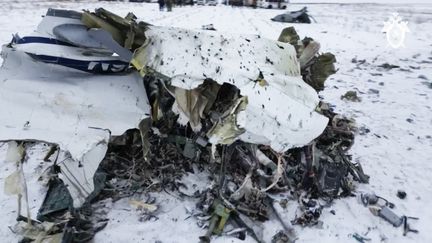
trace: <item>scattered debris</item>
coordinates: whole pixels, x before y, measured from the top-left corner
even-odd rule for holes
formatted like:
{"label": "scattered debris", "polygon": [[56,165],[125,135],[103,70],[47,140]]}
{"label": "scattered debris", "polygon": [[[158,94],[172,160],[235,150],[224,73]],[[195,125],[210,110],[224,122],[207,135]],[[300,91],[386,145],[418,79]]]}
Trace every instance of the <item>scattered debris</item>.
{"label": "scattered debris", "polygon": [[203,30],[207,30],[216,31],[216,29],[215,29],[213,24],[209,24],[207,25],[203,25],[202,28]]}
{"label": "scattered debris", "polygon": [[324,83],[330,75],[336,73],[335,64],[336,60],[335,56],[331,53],[325,53],[319,54],[320,44],[312,39],[313,38],[305,37],[302,41],[293,27],[289,27],[284,29],[283,29],[278,39],[279,42],[289,43],[295,47],[300,64],[301,72],[304,81],[311,86],[317,91],[320,91],[324,89]]}
{"label": "scattered debris", "polygon": [[285,232],[283,231],[278,231],[272,238],[271,243],[285,243],[292,242]]}
{"label": "scattered debris", "polygon": [[428,78],[424,75],[419,75],[418,77],[419,79],[428,80]]}
{"label": "scattered debris", "polygon": [[359,129],[359,135],[365,135],[371,132],[370,129],[364,126],[361,126]]}
{"label": "scattered debris", "polygon": [[403,216],[404,230],[403,235],[405,236],[410,232],[414,233],[418,233],[419,231],[415,229],[412,229],[408,223],[408,219],[418,220],[419,219],[415,217],[411,217]]}
{"label": "scattered debris", "polygon": [[[395,227],[399,227],[403,224],[403,230],[404,230],[403,234],[404,236],[409,232],[418,233],[419,230],[411,229],[407,221],[409,219],[419,220],[415,217],[401,216],[397,215],[392,209],[396,206],[394,204],[383,198],[372,193],[363,193],[359,196],[361,201],[365,207],[369,207],[371,213],[382,218],[391,224]],[[398,196],[399,198],[399,193]]]}
{"label": "scattered debris", "polygon": [[374,94],[378,95],[380,93],[379,90],[371,88],[368,90],[369,95],[370,94]]}
{"label": "scattered debris", "polygon": [[373,76],[383,76],[383,74],[381,73],[369,73]]}
{"label": "scattered debris", "polygon": [[157,206],[152,204],[141,202],[143,201],[134,200],[130,200],[129,202],[131,206],[135,207],[138,210],[143,210],[151,212],[155,212],[157,210]]}
{"label": "scattered debris", "polygon": [[359,60],[355,57],[353,58],[352,58],[351,62],[354,63],[356,63],[358,65],[365,64],[366,62],[366,60],[365,59],[361,59]]}
{"label": "scattered debris", "polygon": [[429,88],[432,89],[432,82],[429,82],[425,81],[421,83],[425,85]]}
{"label": "scattered debris", "polygon": [[307,7],[303,7],[301,10],[295,11],[287,12],[283,14],[278,15],[272,18],[271,20],[276,22],[295,23],[305,23],[310,24],[311,22],[310,16],[307,12]]}
{"label": "scattered debris", "polygon": [[348,91],[343,95],[341,97],[342,100],[346,100],[354,102],[360,102],[361,100],[360,96],[359,98],[356,91]]}
{"label": "scattered debris", "polygon": [[387,207],[385,206],[378,210],[378,216],[379,216],[387,221],[393,225],[393,226],[398,227],[403,223],[403,218],[397,215],[391,210]]}
{"label": "scattered debris", "polygon": [[387,63],[382,64],[377,66],[380,67],[384,69],[389,70],[396,68],[400,68],[400,66]]}
{"label": "scattered debris", "polygon": [[407,195],[408,194],[404,191],[400,190],[397,191],[397,196],[401,199],[405,199]]}
{"label": "scattered debris", "polygon": [[307,199],[307,202],[304,198],[301,202],[302,215],[296,217],[292,222],[294,225],[311,226],[318,225],[322,225],[322,222],[318,219],[321,215],[323,206],[319,204],[317,200],[311,199]]}
{"label": "scattered debris", "polygon": [[367,241],[371,241],[371,239],[370,238],[366,238],[366,237],[359,235],[361,234],[355,233],[351,236],[359,242],[362,243],[366,243]]}

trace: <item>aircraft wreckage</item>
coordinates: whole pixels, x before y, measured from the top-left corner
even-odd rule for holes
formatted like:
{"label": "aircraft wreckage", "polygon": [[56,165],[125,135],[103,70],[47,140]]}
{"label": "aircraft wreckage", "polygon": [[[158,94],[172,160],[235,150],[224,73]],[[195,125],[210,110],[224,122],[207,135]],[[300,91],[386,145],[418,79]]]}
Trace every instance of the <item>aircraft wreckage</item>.
{"label": "aircraft wreckage", "polygon": [[[324,82],[334,71],[335,57],[330,53],[319,54],[319,43],[310,38],[301,40],[293,28],[285,28],[277,42],[257,35],[238,35],[208,31],[154,26],[140,21],[130,12],[125,19],[103,9],[80,12],[50,8],[35,31],[28,36],[14,35],[12,41],[2,48],[3,65],[0,71],[0,110],[0,141],[8,142],[7,161],[16,163],[16,170],[5,181],[5,192],[19,197],[18,219],[29,224],[16,230],[27,240],[57,239],[62,242],[84,242],[92,238],[94,232],[83,236],[83,230],[72,223],[80,217],[78,211],[102,192],[106,181],[97,176],[99,171],[105,169],[105,176],[132,179],[142,187],[150,185],[148,177],[160,175],[160,170],[172,167],[164,182],[176,188],[174,180],[185,169],[178,166],[201,161],[220,176],[214,179],[218,182],[201,195],[199,206],[204,214],[212,215],[206,235],[201,237],[201,241],[209,241],[212,234],[222,232],[224,224],[229,219],[246,226],[246,231],[258,241],[262,241],[259,232],[247,223],[248,219],[265,220],[268,216],[273,200],[271,192],[293,191],[302,203],[305,212],[291,223],[305,225],[318,223],[320,209],[314,200],[321,197],[329,199],[348,194],[352,187],[350,180],[368,182],[359,164],[352,164],[346,152],[353,143],[355,127],[353,121],[334,113],[328,104],[320,101],[317,92],[323,89]],[[40,176],[45,183],[46,198],[40,202],[37,221],[31,218],[31,212],[27,209],[27,217],[21,216],[21,198],[26,198],[28,208],[28,187],[24,173],[27,147],[42,142],[49,147]],[[68,220],[55,218],[52,213],[69,212]],[[277,236],[294,240],[293,234]],[[283,223],[289,233],[290,223]],[[172,160],[185,161],[172,164]],[[93,226],[94,231],[103,227]],[[123,165],[124,169],[114,169]]]}

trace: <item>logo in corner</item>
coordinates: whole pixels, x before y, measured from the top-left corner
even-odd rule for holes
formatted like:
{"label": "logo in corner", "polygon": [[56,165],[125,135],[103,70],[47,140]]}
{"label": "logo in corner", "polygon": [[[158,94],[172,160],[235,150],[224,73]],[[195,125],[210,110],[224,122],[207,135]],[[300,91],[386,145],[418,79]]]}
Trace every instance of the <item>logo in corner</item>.
{"label": "logo in corner", "polygon": [[407,26],[408,22],[402,20],[398,13],[394,13],[389,17],[388,21],[384,22],[384,27],[381,32],[385,32],[387,40],[390,46],[394,48],[399,48],[404,46],[404,43],[406,32],[410,32]]}

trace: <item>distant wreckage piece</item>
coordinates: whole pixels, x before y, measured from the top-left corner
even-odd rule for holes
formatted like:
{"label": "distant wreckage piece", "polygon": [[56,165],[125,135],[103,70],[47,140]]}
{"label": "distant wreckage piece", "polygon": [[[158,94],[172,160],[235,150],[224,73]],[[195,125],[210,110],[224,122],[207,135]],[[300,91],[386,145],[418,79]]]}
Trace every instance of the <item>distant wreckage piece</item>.
{"label": "distant wreckage piece", "polygon": [[310,24],[311,22],[311,17],[307,12],[307,7],[303,7],[301,10],[295,11],[287,12],[283,14],[278,15],[272,18],[271,20],[276,22],[295,23],[305,23]]}

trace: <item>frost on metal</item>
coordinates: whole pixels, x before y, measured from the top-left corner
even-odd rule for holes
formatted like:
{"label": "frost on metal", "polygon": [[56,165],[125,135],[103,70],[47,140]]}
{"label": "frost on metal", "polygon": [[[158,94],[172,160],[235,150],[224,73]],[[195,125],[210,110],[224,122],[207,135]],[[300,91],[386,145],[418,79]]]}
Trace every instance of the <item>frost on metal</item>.
{"label": "frost on metal", "polygon": [[[299,65],[294,47],[289,44],[266,39],[256,35],[234,35],[217,33],[205,31],[196,31],[167,27],[157,27],[151,26],[146,32],[147,42],[135,52],[132,62],[137,68],[147,72],[155,72],[170,79],[171,85],[177,88],[188,90],[194,89],[203,84],[205,79],[209,78],[220,84],[228,83],[238,88],[242,96],[247,98],[247,105],[236,114],[236,125],[245,131],[235,138],[246,142],[269,145],[275,150],[281,152],[291,148],[305,145],[321,134],[327,124],[328,119],[317,113],[315,109],[319,101],[316,91],[302,80]],[[210,136],[210,143],[220,143],[222,139],[217,133]],[[180,108],[175,111],[182,113]],[[188,115],[180,114],[182,118]]]}

